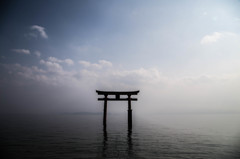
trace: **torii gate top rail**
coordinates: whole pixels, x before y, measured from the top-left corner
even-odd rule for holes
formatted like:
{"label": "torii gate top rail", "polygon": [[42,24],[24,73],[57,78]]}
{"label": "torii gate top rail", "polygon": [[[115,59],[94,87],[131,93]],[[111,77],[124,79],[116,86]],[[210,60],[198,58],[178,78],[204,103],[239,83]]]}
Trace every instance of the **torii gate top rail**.
{"label": "torii gate top rail", "polygon": [[[123,91],[122,92],[116,91],[101,91],[97,90],[95,91],[99,94],[97,95],[103,95],[106,97],[102,98],[98,98],[98,100],[107,100],[105,99],[112,101],[128,101],[130,97],[130,100],[137,101],[137,98],[131,98],[131,95],[136,95],[140,92],[138,91],[127,91],[129,92]],[[120,98],[120,95],[126,95],[129,97],[127,98]],[[115,95],[115,98],[107,98],[108,95]]]}
{"label": "torii gate top rail", "polygon": [[[104,97],[102,98],[98,98],[98,100],[103,101],[104,101],[104,108],[103,125],[105,130],[106,128],[107,111],[107,101],[128,101],[128,126],[129,130],[132,129],[132,116],[131,101],[134,100],[132,101],[137,101],[137,98],[131,98],[131,95],[136,95],[140,92],[138,91],[121,91],[123,92],[119,91],[101,91],[97,90],[95,91],[99,94],[97,95],[104,95]],[[126,97],[124,98],[120,98],[121,95],[127,95],[127,99]],[[115,99],[114,97],[108,98],[108,95],[115,95]]]}

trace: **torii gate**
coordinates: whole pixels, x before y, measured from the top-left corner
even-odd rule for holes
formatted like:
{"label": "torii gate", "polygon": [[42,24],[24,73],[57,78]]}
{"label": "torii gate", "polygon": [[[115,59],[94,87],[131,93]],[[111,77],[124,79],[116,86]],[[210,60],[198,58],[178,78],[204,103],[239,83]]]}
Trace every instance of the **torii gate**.
{"label": "torii gate", "polygon": [[[98,98],[98,100],[102,101],[103,99],[104,103],[104,108],[103,125],[105,129],[106,127],[107,110],[107,103],[108,99],[110,101],[128,101],[128,129],[132,129],[132,116],[131,101],[137,101],[137,98],[131,98],[131,95],[136,95],[140,92],[138,91],[121,92],[115,91],[101,91],[97,90],[95,91],[99,94],[97,95],[104,95],[104,98]],[[108,95],[115,95],[115,98],[108,98]],[[129,97],[125,98],[120,98],[121,95],[126,95]]]}

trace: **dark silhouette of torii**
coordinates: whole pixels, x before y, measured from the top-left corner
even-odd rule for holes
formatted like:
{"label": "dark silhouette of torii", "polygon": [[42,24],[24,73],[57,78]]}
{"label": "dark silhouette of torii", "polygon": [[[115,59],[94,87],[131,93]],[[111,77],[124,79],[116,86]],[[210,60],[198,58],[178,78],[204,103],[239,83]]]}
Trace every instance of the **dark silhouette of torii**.
{"label": "dark silhouette of torii", "polygon": [[[102,101],[103,99],[104,103],[104,107],[103,124],[104,128],[106,128],[107,111],[107,103],[108,99],[110,101],[128,101],[128,129],[132,129],[132,116],[131,101],[137,101],[137,98],[131,98],[131,95],[136,95],[141,91],[129,91],[125,92],[124,90],[124,92],[114,91],[101,91],[97,90],[95,91],[99,94],[97,95],[104,95],[104,98],[98,98],[98,100]],[[115,98],[108,98],[108,95],[115,95]],[[121,98],[121,95],[126,95],[129,97],[125,98]]]}

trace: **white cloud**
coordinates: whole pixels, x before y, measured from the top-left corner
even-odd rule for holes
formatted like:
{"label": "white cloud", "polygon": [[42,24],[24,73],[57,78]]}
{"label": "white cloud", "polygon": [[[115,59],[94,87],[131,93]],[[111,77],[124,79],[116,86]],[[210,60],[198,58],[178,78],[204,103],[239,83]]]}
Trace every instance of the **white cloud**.
{"label": "white cloud", "polygon": [[[29,28],[32,30],[38,31],[37,32],[40,36],[41,37],[45,39],[49,38],[48,37],[48,36],[45,31],[45,28],[41,26],[37,25],[34,25]],[[32,33],[31,32],[32,35],[37,36],[36,34]]]}
{"label": "white cloud", "polygon": [[63,61],[61,60],[60,60],[54,57],[49,57],[48,60],[52,62],[61,63]]}
{"label": "white cloud", "polygon": [[[59,64],[55,62],[48,60],[40,60],[40,64],[46,66],[44,70],[36,66],[28,67],[17,64],[11,66],[11,71],[17,73],[21,72],[21,74],[26,73],[30,76],[25,76],[31,78],[35,75],[46,75],[47,78],[56,80],[69,79],[75,80],[79,82],[86,80],[89,84],[93,84],[92,81],[95,81],[96,86],[99,85],[106,87],[112,87],[120,85],[120,86],[124,85],[130,88],[133,87],[137,87],[154,86],[155,88],[162,87],[162,83],[165,87],[163,90],[168,87],[170,88],[187,86],[192,87],[195,85],[195,87],[201,87],[204,85],[206,86],[215,85],[222,82],[228,82],[232,79],[238,79],[239,75],[235,74],[227,75],[228,74],[220,75],[208,75],[190,76],[178,78],[171,78],[163,75],[158,69],[154,68],[148,68],[150,69],[142,68],[130,70],[120,69],[113,66],[108,71],[104,71],[96,69],[94,70],[90,68],[84,68],[79,71],[70,70],[66,70]],[[87,61],[81,61],[81,63],[91,66],[95,64]],[[47,74],[53,72],[58,74]],[[69,81],[64,81],[65,83],[69,83]],[[88,77],[95,77],[91,78]]]}
{"label": "white cloud", "polygon": [[235,33],[227,32],[215,32],[209,35],[206,35],[202,38],[200,43],[203,45],[208,44],[215,43],[219,41],[219,40],[227,37],[236,36],[236,35]]}
{"label": "white cloud", "polygon": [[74,61],[68,58],[68,59],[61,60],[55,57],[49,57],[48,60],[49,61],[57,63],[64,63],[68,65],[74,65]]}
{"label": "white cloud", "polygon": [[[9,74],[13,74],[23,77],[25,79],[36,81],[38,81],[37,78],[39,75],[47,73],[46,72],[46,71],[37,67],[38,66],[27,67],[17,63],[18,64],[8,65],[4,66],[9,70]],[[18,79],[18,84],[21,83],[20,79],[19,81]],[[22,83],[24,85],[26,85],[26,82],[25,84],[23,80]]]}
{"label": "white cloud", "polygon": [[98,63],[91,63],[87,61],[84,61],[80,60],[79,63],[80,64],[84,67],[86,68],[95,69],[109,68],[112,67],[112,63],[108,61],[104,60],[99,60]]}
{"label": "white cloud", "polygon": [[58,73],[62,73],[63,71],[63,70],[62,66],[55,62],[50,61],[40,60],[40,64],[45,65],[48,69],[48,71]]}
{"label": "white cloud", "polygon": [[34,54],[38,57],[42,56],[41,55],[41,52],[39,51],[35,51]]}
{"label": "white cloud", "polygon": [[83,67],[87,67],[91,66],[91,63],[87,61],[79,61],[79,65],[80,63]]}
{"label": "white cloud", "polygon": [[29,55],[30,54],[30,50],[26,49],[13,49],[11,50],[17,53]]}
{"label": "white cloud", "polygon": [[201,44],[208,44],[217,42],[222,36],[222,33],[216,32],[212,33],[214,34],[204,36],[201,41]]}
{"label": "white cloud", "polygon": [[[196,76],[182,77],[172,78],[164,75],[156,68],[142,68],[130,70],[126,69],[121,69],[114,66],[109,61],[101,60],[97,63],[92,63],[88,61],[80,61],[79,63],[84,66],[84,67],[79,70],[65,70],[59,63],[59,59],[53,57],[46,60],[41,60],[40,64],[46,67],[42,69],[36,66],[30,67],[23,66],[18,64],[11,66],[8,70],[17,82],[27,85],[27,84],[35,82],[35,85],[48,86],[54,86],[54,88],[62,88],[65,93],[68,89],[72,100],[72,96],[84,94],[90,92],[85,102],[90,104],[96,96],[94,89],[111,90],[140,90],[138,106],[138,111],[147,112],[168,112],[211,111],[223,111],[227,110],[232,111],[240,111],[238,107],[237,107],[240,103],[238,95],[240,93],[238,88],[239,84],[240,74],[232,75],[211,75],[207,74]],[[108,69],[97,69],[95,66],[102,67],[107,65]],[[84,101],[79,101],[79,96],[77,96],[75,101],[82,102]],[[231,102],[231,107],[228,103]],[[146,109],[146,104],[149,109]],[[19,76],[20,78],[15,78]]]}
{"label": "white cloud", "polygon": [[112,67],[112,63],[108,61],[104,60],[99,60],[99,64],[102,66],[107,67]]}
{"label": "white cloud", "polygon": [[69,65],[74,65],[74,64],[73,60],[69,59],[65,59],[64,62]]}

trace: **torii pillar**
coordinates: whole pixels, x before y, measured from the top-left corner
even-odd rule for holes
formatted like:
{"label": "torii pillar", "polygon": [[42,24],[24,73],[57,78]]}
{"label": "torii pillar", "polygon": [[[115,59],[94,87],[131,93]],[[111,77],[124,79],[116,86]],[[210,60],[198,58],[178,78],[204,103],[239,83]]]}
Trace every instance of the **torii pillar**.
{"label": "torii pillar", "polygon": [[[128,101],[128,129],[132,129],[132,116],[131,101],[137,101],[137,98],[131,98],[131,95],[136,95],[140,92],[138,91],[121,92],[111,91],[101,91],[97,90],[95,91],[99,94],[97,95],[104,95],[104,98],[98,98],[98,100],[103,100],[104,102],[104,109],[103,113],[104,111],[103,118],[103,124],[104,128],[106,128],[107,112],[107,103],[108,99],[110,101]],[[108,95],[115,95],[115,98],[108,98]],[[129,97],[125,98],[120,98],[121,95],[126,95]]]}

